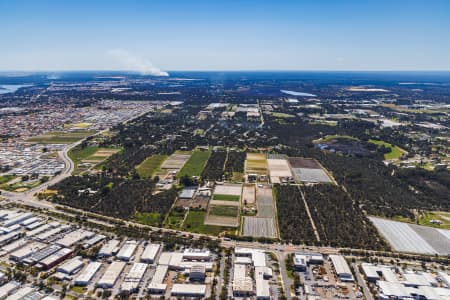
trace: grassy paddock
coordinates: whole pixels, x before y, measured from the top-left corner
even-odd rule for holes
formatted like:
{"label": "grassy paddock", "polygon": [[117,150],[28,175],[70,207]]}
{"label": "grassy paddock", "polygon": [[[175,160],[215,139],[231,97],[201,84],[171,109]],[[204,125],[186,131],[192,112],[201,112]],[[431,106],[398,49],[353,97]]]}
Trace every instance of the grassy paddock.
{"label": "grassy paddock", "polygon": [[188,177],[196,176],[200,176],[212,152],[208,151],[194,151],[189,159],[178,174],[177,177],[190,176]]}
{"label": "grassy paddock", "polygon": [[356,141],[360,141],[359,140],[358,138],[347,135],[328,135],[324,137],[315,141],[316,142],[326,142],[337,139],[347,139]]}
{"label": "grassy paddock", "polygon": [[159,226],[161,222],[161,215],[158,213],[144,213],[136,212],[135,217],[136,221],[145,225],[155,226]]}
{"label": "grassy paddock", "polygon": [[238,195],[232,195],[218,194],[214,194],[213,196],[213,200],[233,201],[238,201],[240,200],[240,196]]}
{"label": "grassy paddock", "polygon": [[289,114],[277,112],[273,112],[270,114],[274,117],[279,118],[293,118],[296,116]]}
{"label": "grassy paddock", "polygon": [[184,210],[182,211],[178,211],[174,209],[172,209],[167,218],[165,223],[165,227],[172,229],[180,229],[181,226],[185,217],[186,211]]}
{"label": "grassy paddock", "polygon": [[388,160],[391,159],[397,159],[401,157],[406,151],[405,151],[399,147],[383,141],[376,140],[370,139],[369,142],[374,144],[378,146],[383,146],[390,149],[392,151],[391,152],[384,154],[384,159]]}
{"label": "grassy paddock", "polygon": [[23,182],[21,181],[11,184],[5,183],[1,185],[0,184],[0,189],[7,190],[5,191],[19,192],[23,192],[38,186],[42,183],[38,180],[34,180],[36,181],[27,182]]}
{"label": "grassy paddock", "polygon": [[[450,213],[446,212],[425,212],[427,213],[422,214],[419,219],[419,224],[421,225],[445,229],[450,229]],[[431,223],[431,220],[437,220],[441,222],[443,223],[441,224],[435,224]]]}
{"label": "grassy paddock", "polygon": [[212,205],[210,209],[210,215],[222,216],[227,217],[235,217],[238,215],[239,207],[235,206],[216,205]]}
{"label": "grassy paddock", "polygon": [[98,164],[105,160],[110,156],[121,150],[117,148],[102,148],[95,146],[90,146],[84,148],[76,147],[70,150],[68,154],[70,159],[74,162],[74,169],[73,174],[78,174],[87,169],[88,168],[80,168],[78,165],[84,162],[88,162],[94,165]]}
{"label": "grassy paddock", "polygon": [[166,160],[168,156],[166,155],[154,155],[144,160],[141,164],[136,167],[136,170],[140,177],[145,178],[152,177],[159,169],[162,163]]}
{"label": "grassy paddock", "polygon": [[8,182],[17,177],[13,175],[2,175],[4,176],[0,176],[0,184],[3,184]]}
{"label": "grassy paddock", "polygon": [[205,211],[198,211],[190,210],[183,225],[183,230],[190,232],[206,234],[217,236],[222,232],[226,230],[226,228],[220,226],[206,225],[205,226],[204,221],[206,213]]}
{"label": "grassy paddock", "polygon": [[97,132],[93,130],[78,130],[80,131],[68,132],[63,132],[59,131],[49,132],[43,135],[33,137],[27,140],[29,142],[45,144],[71,144],[83,139]]}

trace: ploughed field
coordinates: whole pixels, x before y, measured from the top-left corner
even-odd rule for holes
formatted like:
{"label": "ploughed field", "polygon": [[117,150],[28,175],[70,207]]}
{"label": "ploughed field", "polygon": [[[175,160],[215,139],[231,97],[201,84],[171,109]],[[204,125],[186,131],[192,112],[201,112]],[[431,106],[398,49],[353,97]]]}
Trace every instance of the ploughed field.
{"label": "ploughed field", "polygon": [[[273,238],[278,238],[278,233],[276,223],[276,213],[272,189],[270,185],[257,185],[255,190],[253,192],[247,191],[247,195],[254,194],[256,197],[257,216],[247,216],[243,218],[242,236],[249,236]],[[250,185],[245,188],[249,189]]]}
{"label": "ploughed field", "polygon": [[288,161],[291,167],[294,177],[297,182],[318,182],[327,183],[331,182],[331,179],[316,160],[312,159],[296,157],[289,157]]}

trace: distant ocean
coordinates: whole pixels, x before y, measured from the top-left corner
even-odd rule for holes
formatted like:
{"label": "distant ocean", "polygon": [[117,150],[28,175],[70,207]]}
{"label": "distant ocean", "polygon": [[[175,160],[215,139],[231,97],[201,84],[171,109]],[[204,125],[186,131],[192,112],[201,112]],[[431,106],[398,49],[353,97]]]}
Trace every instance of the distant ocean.
{"label": "distant ocean", "polygon": [[0,94],[13,93],[17,91],[19,89],[23,87],[27,87],[31,85],[15,84],[6,84],[4,85],[0,85]]}

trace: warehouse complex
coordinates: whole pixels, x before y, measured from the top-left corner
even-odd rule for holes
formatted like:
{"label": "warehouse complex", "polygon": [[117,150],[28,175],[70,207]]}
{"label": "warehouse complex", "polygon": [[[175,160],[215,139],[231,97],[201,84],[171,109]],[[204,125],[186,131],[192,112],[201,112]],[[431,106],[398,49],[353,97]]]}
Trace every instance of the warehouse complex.
{"label": "warehouse complex", "polygon": [[[235,252],[236,258],[234,262],[233,269],[234,270],[232,284],[233,295],[236,297],[245,297],[256,296],[256,299],[270,299],[271,292],[269,280],[272,276],[272,270],[267,266],[266,259],[266,254],[262,251],[257,249],[236,247]],[[250,275],[254,273],[254,278]]]}
{"label": "warehouse complex", "polygon": [[396,266],[366,263],[361,264],[362,273],[367,281],[373,288],[377,290],[378,298],[382,300],[395,299],[432,299],[441,300],[450,299],[450,276],[445,272],[440,271],[434,274],[426,271],[415,271],[407,268],[403,269]]}
{"label": "warehouse complex", "polygon": [[[291,267],[291,272],[300,278],[301,286],[290,290],[291,296],[295,295],[302,299],[355,299],[362,298],[361,277],[373,293],[381,300],[396,299],[447,300],[450,296],[450,277],[445,269],[431,271],[381,264],[361,263],[357,262],[350,265],[344,255],[329,253],[325,256],[321,253],[305,251],[307,247],[297,246],[283,255],[278,250],[278,244],[271,245],[274,252],[256,248],[238,246],[248,244],[236,242],[233,255],[221,257],[211,250],[204,248],[200,249],[177,245],[174,251],[162,243],[155,241],[121,238],[59,221],[49,220],[45,216],[11,210],[0,210],[0,262],[13,267],[17,264],[38,273],[43,282],[50,282],[55,286],[68,286],[67,292],[81,298],[87,295],[117,298],[122,297],[141,298],[207,298],[217,295],[217,291],[226,289],[229,297],[267,300],[281,298],[281,289],[293,282],[283,280],[279,258],[285,258],[285,264]],[[58,291],[51,294],[37,285],[18,283],[0,269],[0,299],[49,300],[59,299],[60,295]],[[218,286],[220,272],[227,272],[229,277]],[[39,224],[30,229],[31,224]]]}

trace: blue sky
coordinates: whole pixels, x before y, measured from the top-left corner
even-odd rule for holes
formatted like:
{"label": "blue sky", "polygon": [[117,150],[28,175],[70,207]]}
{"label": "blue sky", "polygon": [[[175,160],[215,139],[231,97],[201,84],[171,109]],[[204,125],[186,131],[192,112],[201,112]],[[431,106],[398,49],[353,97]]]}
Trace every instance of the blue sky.
{"label": "blue sky", "polygon": [[[442,0],[405,1],[401,0],[358,0],[262,1],[208,0],[123,1],[67,0],[44,1],[0,0],[0,70],[99,70],[128,69],[141,62],[154,65],[164,70],[450,70],[450,1]],[[128,60],[112,55],[118,51],[128,54]]]}

